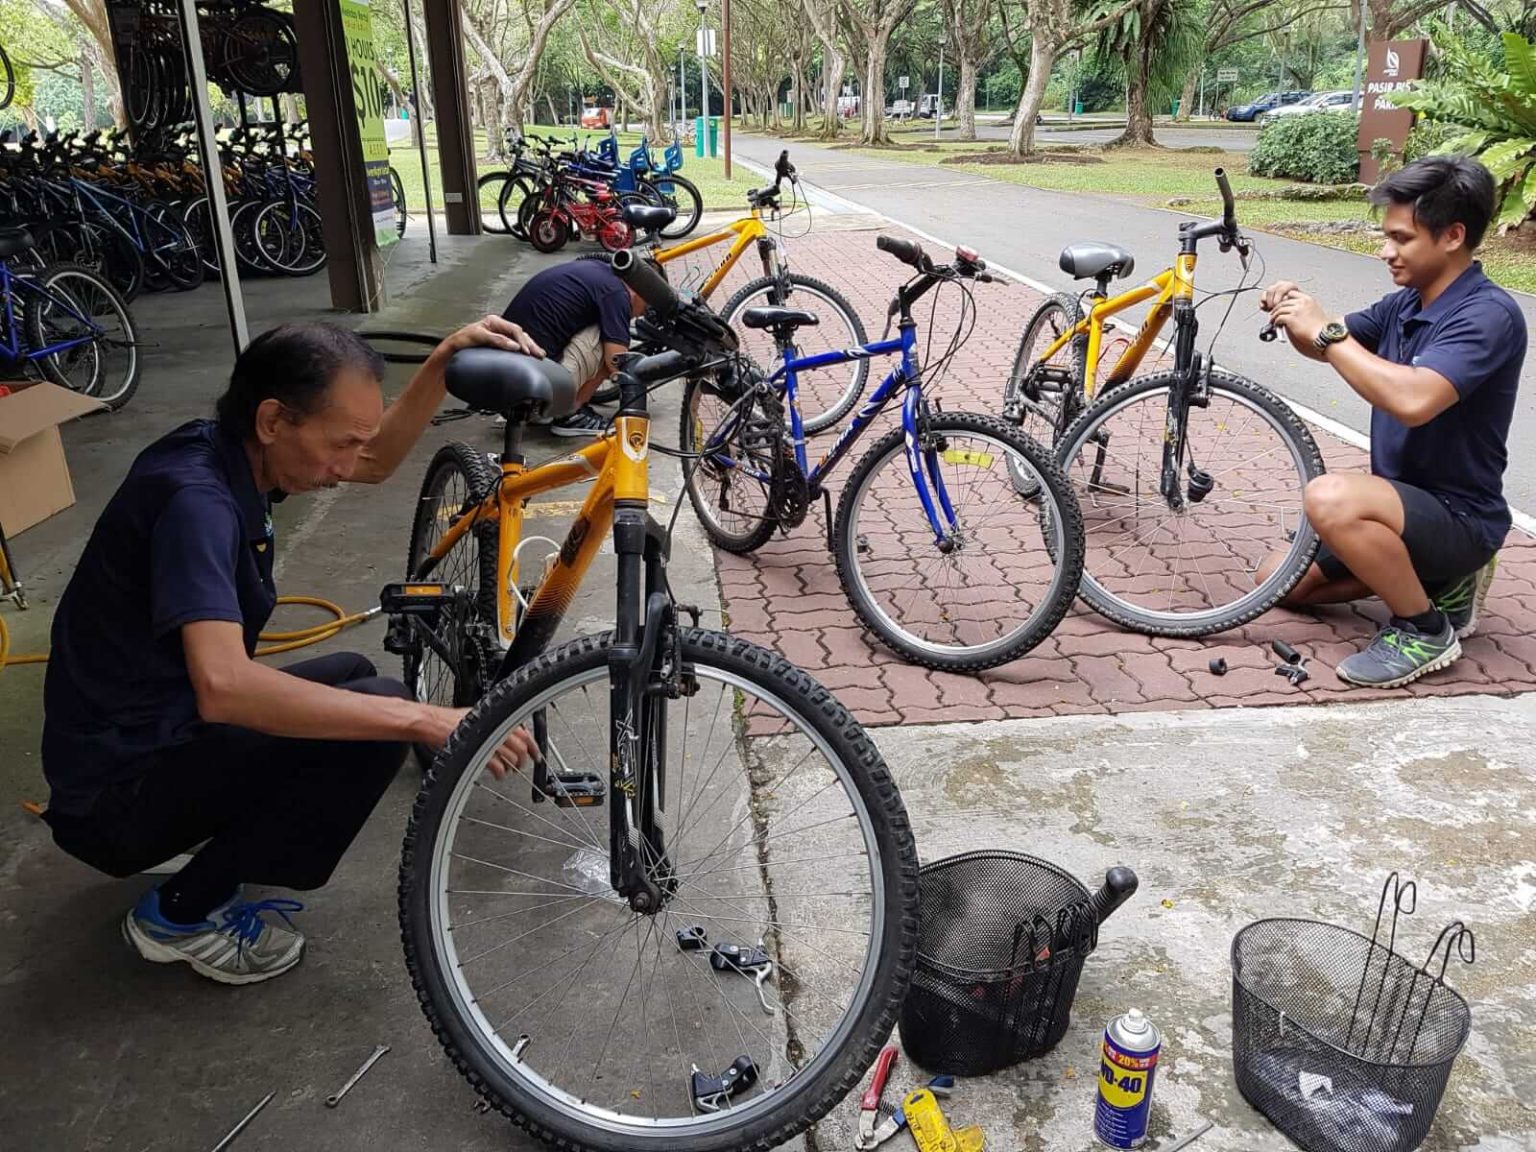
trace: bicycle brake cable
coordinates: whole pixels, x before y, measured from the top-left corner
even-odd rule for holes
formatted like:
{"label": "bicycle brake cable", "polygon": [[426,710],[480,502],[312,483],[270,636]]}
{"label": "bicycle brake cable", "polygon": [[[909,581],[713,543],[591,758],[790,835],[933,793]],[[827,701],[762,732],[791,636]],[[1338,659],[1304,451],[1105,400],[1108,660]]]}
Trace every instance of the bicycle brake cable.
{"label": "bicycle brake cable", "polygon": [[1210,293],[1195,305],[1196,310],[1208,303],[1222,297],[1228,297],[1227,307],[1207,347],[1205,362],[1208,371],[1214,364],[1214,347],[1229,320],[1239,296],[1245,293],[1260,290],[1263,277],[1267,267],[1263,257],[1257,246],[1250,241],[1251,250],[1258,256],[1257,267],[1253,284],[1248,284],[1249,268],[1246,262],[1237,288],[1223,291]]}

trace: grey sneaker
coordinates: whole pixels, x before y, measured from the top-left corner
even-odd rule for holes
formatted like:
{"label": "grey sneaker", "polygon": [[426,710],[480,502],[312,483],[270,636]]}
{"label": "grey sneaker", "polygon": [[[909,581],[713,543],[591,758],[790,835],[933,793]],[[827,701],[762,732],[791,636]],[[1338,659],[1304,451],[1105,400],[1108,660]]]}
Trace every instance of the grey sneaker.
{"label": "grey sneaker", "polygon": [[[293,928],[287,913],[302,910],[303,904],[292,900],[245,901],[238,897],[210,913],[208,920],[194,925],[176,925],[161,914],[157,888],[146,893],[123,920],[123,937],[146,959],[156,963],[187,962],[198,974],[225,984],[248,984],[266,980],[288,971],[302,959],[304,937]],[[266,922],[263,912],[276,912],[288,927]]]}
{"label": "grey sneaker", "polygon": [[1434,598],[1435,605],[1449,617],[1458,639],[1469,637],[1475,633],[1478,619],[1485,605],[1491,584],[1497,569],[1498,557],[1497,552],[1484,566],[1440,591]]}
{"label": "grey sneaker", "polygon": [[558,437],[584,438],[595,438],[603,436],[611,425],[611,420],[600,413],[590,405],[585,405],[569,415],[553,421],[549,426],[549,432]]}
{"label": "grey sneaker", "polygon": [[1389,688],[1405,685],[1431,672],[1447,667],[1461,656],[1461,647],[1449,618],[1438,635],[1426,635],[1406,621],[1394,617],[1374,638],[1366,649],[1343,660],[1335,671],[1339,679],[1358,686]]}

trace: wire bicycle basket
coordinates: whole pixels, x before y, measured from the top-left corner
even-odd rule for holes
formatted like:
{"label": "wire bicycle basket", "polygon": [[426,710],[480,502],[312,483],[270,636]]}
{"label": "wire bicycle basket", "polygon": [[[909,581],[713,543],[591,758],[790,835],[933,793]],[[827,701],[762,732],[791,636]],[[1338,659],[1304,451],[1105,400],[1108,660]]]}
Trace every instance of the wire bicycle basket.
{"label": "wire bicycle basket", "polygon": [[[1453,955],[1468,965],[1476,960],[1473,932],[1457,920],[1441,931],[1422,966],[1416,966],[1395,951],[1398,917],[1414,913],[1417,886],[1392,872],[1384,884],[1372,937],[1322,922],[1296,919],[1265,919],[1249,925],[1237,934],[1232,945],[1234,1069],[1240,1093],[1297,1145],[1314,1152],[1411,1152],[1427,1137],[1455,1060],[1470,1033],[1471,1015],[1467,1001],[1443,981]],[[1390,893],[1392,905],[1384,942],[1381,934]]]}
{"label": "wire bicycle basket", "polygon": [[979,851],[947,858],[925,866],[920,872],[920,921],[917,965],[898,1020],[903,1049],[914,1062],[931,1071],[957,1075],[982,1075],[1050,1051],[1064,1035],[1084,962],[1096,946],[1099,925],[1135,891],[1138,879],[1129,868],[1111,868],[1102,889],[1093,895],[1069,873],[1041,859],[1007,851]]}

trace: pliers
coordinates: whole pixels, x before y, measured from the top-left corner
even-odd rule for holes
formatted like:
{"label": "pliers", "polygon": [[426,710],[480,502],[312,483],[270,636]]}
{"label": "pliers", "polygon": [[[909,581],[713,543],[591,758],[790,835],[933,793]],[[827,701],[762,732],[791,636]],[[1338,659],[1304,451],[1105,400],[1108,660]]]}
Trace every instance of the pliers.
{"label": "pliers", "polygon": [[[875,1073],[870,1087],[861,1099],[859,1134],[853,1147],[861,1152],[868,1152],[902,1131],[907,1125],[906,1116],[899,1106],[892,1115],[877,1123],[880,1098],[891,1068],[897,1058],[897,1048],[892,1044],[883,1050],[875,1066]],[[952,1095],[955,1083],[954,1076],[943,1075],[932,1078],[926,1086],[937,1097],[948,1097]]]}

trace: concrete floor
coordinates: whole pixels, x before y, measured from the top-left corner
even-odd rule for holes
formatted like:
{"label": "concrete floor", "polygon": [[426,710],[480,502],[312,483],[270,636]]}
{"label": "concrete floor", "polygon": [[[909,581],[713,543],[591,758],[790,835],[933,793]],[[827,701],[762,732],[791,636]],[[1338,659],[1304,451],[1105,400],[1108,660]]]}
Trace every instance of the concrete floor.
{"label": "concrete floor", "polygon": [[[1419,911],[1400,932],[1404,950],[1417,963],[1442,925],[1460,916],[1478,933],[1478,965],[1448,975],[1473,1005],[1473,1030],[1426,1148],[1511,1152],[1536,1148],[1536,1111],[1524,1076],[1536,1015],[1536,778],[1526,751],[1536,739],[1536,701],[1468,699],[1312,710],[1268,709],[881,729],[874,735],[902,787],[924,861],[979,847],[1013,848],[1057,861],[1092,886],[1108,865],[1129,864],[1141,874],[1141,892],[1107,924],[1085,971],[1071,1030],[1053,1054],[990,1078],[963,1081],[946,1109],[955,1123],[982,1123],[994,1152],[1089,1149],[1096,1033],[1112,1013],[1142,1006],[1167,1036],[1151,1131],[1161,1144],[1208,1118],[1217,1124],[1195,1151],[1283,1149],[1289,1145],[1238,1097],[1231,1076],[1229,944],[1241,925],[1264,916],[1316,917],[1368,932],[1384,872],[1397,867],[1420,882]],[[480,1111],[427,1028],[404,972],[393,898],[401,835],[415,780],[403,771],[328,888],[307,898],[308,956],[297,971],[261,989],[231,990],[137,960],[121,944],[117,920],[150,879],[113,882],[64,857],[18,802],[46,797],[37,760],[41,672],[24,667],[0,673],[0,858],[0,1147],[35,1150],[210,1148],[264,1094],[277,1097],[239,1141],[238,1149],[527,1149],[533,1142]],[[144,388],[127,411],[65,430],[81,504],[14,541],[17,560],[34,593],[29,614],[4,608],[21,651],[43,646],[48,615],[96,514],[140,446],[182,420],[208,411],[228,368],[215,292],[146,300],[138,315],[152,339]],[[411,502],[430,453],[450,438],[493,448],[496,434],[480,421],[433,428],[397,476],[376,492],[353,488],[287,502],[279,508],[280,587],[365,607],[403,561]],[[374,325],[444,330],[503,303],[542,259],[499,237],[447,246],[437,272],[427,269],[419,240],[397,251],[390,270],[396,305]],[[679,597],[718,610],[711,556],[686,509],[679,519],[672,575]],[[323,314],[323,282],[253,284],[253,328],[282,316]],[[567,634],[598,630],[612,615],[600,567],[567,620]],[[857,1100],[852,1098],[817,1128],[816,1149],[851,1149]],[[379,1042],[393,1049],[335,1112],[321,1104]],[[390,668],[376,624],[327,644],[363,650]],[[892,1078],[892,1095],[928,1078],[904,1060]],[[659,394],[659,427],[674,428],[676,396]],[[676,493],[676,472],[658,471],[658,489]]]}

